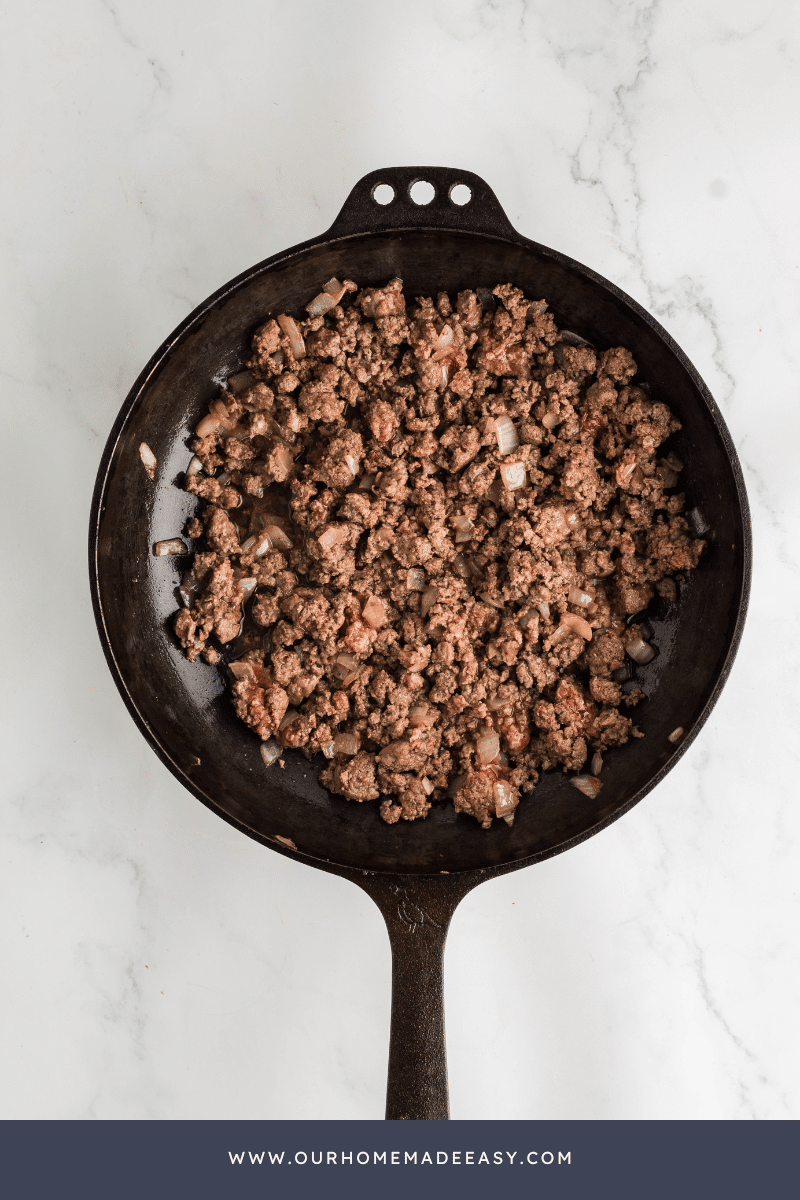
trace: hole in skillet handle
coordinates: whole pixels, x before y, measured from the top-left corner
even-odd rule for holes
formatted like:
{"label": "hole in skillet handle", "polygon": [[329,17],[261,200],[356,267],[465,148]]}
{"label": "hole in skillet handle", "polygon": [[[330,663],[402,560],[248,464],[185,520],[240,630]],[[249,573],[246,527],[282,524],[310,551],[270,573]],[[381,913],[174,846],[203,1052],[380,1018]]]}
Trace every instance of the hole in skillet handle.
{"label": "hole in skillet handle", "polygon": [[415,181],[409,189],[409,195],[412,202],[419,206],[426,206],[432,202],[436,195],[436,189],[429,181],[420,179]]}
{"label": "hole in skillet handle", "polygon": [[395,197],[395,190],[390,184],[381,183],[372,188],[372,198],[378,205],[385,206],[391,204]]}
{"label": "hole in skillet handle", "polygon": [[449,195],[451,202],[461,207],[469,204],[472,198],[472,190],[465,184],[461,183],[457,183],[450,188]]}
{"label": "hole in skillet handle", "polygon": [[425,227],[458,230],[505,237],[515,241],[523,240],[510,223],[492,190],[480,177],[471,172],[453,168],[431,167],[395,167],[374,171],[363,177],[352,189],[327,235],[337,237],[402,228]]}

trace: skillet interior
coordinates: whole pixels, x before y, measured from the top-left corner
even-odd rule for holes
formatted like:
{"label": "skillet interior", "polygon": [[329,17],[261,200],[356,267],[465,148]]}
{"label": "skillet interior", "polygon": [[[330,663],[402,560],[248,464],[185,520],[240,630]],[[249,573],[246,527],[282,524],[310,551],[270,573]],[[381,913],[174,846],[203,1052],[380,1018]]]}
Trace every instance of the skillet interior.
{"label": "skillet interior", "polygon": [[[560,852],[618,818],[656,784],[686,748],[713,704],[731,662],[743,618],[749,563],[749,539],[743,485],[727,430],[696,372],[656,322],[610,284],[566,258],[522,238],[436,230],[406,229],[318,241],[255,268],[197,310],[152,360],[130,394],[108,444],[98,480],[93,516],[91,571],[96,613],[109,664],[130,711],[162,760],[199,799],[249,835],[268,843],[279,834],[321,865],[413,874],[511,868]],[[638,672],[649,699],[635,710],[635,720],[646,736],[606,755],[599,800],[588,800],[557,771],[544,774],[532,798],[521,803],[513,829],[498,821],[488,833],[448,804],[436,805],[425,821],[385,825],[375,803],[360,805],[330,795],[318,784],[319,761],[287,753],[285,770],[263,767],[256,737],[235,718],[219,669],[186,661],[170,631],[183,560],[154,558],[153,542],[180,535],[197,501],[180,489],[191,431],[223,380],[244,362],[253,330],[269,315],[285,310],[297,314],[330,275],[354,278],[360,286],[376,285],[400,274],[408,296],[513,282],[534,298],[547,297],[560,327],[578,331],[600,349],[621,344],[632,350],[653,397],[667,402],[684,427],[670,442],[685,464],[687,507],[699,506],[714,533],[708,555],[682,588],[679,605],[653,620],[659,657]],[[143,440],[155,451],[159,465],[155,484],[146,477],[137,452]],[[680,724],[688,733],[677,748],[666,737]]]}

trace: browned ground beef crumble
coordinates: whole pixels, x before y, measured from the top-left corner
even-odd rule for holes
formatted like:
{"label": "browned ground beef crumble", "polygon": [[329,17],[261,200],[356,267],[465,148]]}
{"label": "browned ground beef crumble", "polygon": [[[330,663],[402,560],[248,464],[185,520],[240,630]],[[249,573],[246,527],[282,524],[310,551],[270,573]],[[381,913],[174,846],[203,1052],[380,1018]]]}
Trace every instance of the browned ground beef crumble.
{"label": "browned ground beef crumble", "polygon": [[[675,573],[696,567],[705,543],[692,538],[676,488],[681,463],[658,450],[679,424],[667,408],[631,382],[638,369],[628,349],[599,351],[558,330],[544,300],[530,302],[510,283],[484,292],[405,300],[399,278],[380,289],[330,281],[300,322],[282,315],[255,332],[248,369],[233,376],[198,427],[186,488],[206,502],[186,532],[206,540],[183,584],[175,631],[188,656],[219,662],[210,634],[239,655],[230,666],[235,712],[263,739],[331,759],[320,779],[331,791],[355,801],[378,800],[386,822],[422,817],[446,795],[488,829],[495,815],[511,821],[521,793],[534,787],[541,769],[600,770],[603,752],[639,734],[623,711],[644,698],[638,687],[622,692],[626,652],[648,627],[629,618],[642,612],[656,594],[675,600]],[[599,791],[599,780],[585,775],[584,790]]]}

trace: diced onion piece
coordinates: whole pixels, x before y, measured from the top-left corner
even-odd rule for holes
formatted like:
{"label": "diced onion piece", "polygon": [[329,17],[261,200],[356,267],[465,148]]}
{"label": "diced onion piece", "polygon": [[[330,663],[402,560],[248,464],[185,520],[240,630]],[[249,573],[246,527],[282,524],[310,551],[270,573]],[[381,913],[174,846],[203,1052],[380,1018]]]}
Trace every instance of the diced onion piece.
{"label": "diced onion piece", "polygon": [[590,624],[583,618],[575,614],[569,613],[562,613],[560,617],[560,622],[559,629],[564,629],[569,632],[577,633],[587,641],[592,641],[592,630]]}
{"label": "diced onion piece", "polygon": [[660,463],[656,470],[656,474],[661,483],[662,487],[667,489],[675,487],[678,482],[678,474],[668,463]]}
{"label": "diced onion piece", "polygon": [[501,751],[497,758],[496,763],[498,765],[507,768],[510,766],[510,761],[508,755],[503,751]]}
{"label": "diced onion piece", "polygon": [[569,781],[571,784],[585,795],[591,798],[596,798],[602,787],[602,783],[596,776],[590,775],[580,775],[572,777]]}
{"label": "diced onion piece", "polygon": [[423,591],[425,587],[425,582],[426,576],[423,570],[415,568],[410,568],[407,573],[407,588],[412,591]]}
{"label": "diced onion piece", "polygon": [[300,718],[302,714],[297,711],[289,708],[279,726],[279,732],[283,731]]}
{"label": "diced onion piece", "polygon": [[668,740],[672,743],[677,743],[682,737],[684,733],[684,727],[679,726],[671,732],[668,736]]}
{"label": "diced onion piece", "polygon": [[424,618],[436,603],[438,599],[439,591],[438,587],[432,585],[425,588],[422,594],[420,608],[421,614]]}
{"label": "diced onion piece", "polygon": [[186,473],[187,476],[193,476],[199,474],[203,468],[202,462],[198,456],[194,455],[190,461],[187,468]]}
{"label": "diced onion piece", "polygon": [[577,587],[573,586],[568,593],[568,602],[577,606],[583,607],[587,607],[593,603],[593,597],[588,593]]}
{"label": "diced onion piece", "polygon": [[179,593],[186,607],[191,607],[197,597],[203,589],[206,576],[205,571],[199,579],[194,573],[193,569],[189,568],[183,576],[179,590]]}
{"label": "diced onion piece", "polygon": [[220,487],[225,488],[230,483],[231,477],[230,473],[226,471],[219,476],[215,478]]}
{"label": "diced onion piece", "polygon": [[157,459],[148,445],[143,441],[139,447],[139,456],[146,471],[151,480],[155,480],[157,465]]}
{"label": "diced onion piece", "polygon": [[[253,550],[253,558],[259,559],[265,556],[273,547],[273,543],[270,534],[266,530],[262,530],[256,539],[257,544]],[[247,553],[251,552],[248,549]],[[242,549],[244,552],[244,545]]]}
{"label": "diced onion piece", "polygon": [[456,530],[456,535],[455,540],[456,544],[471,540],[475,526],[471,519],[464,515],[460,514],[452,517],[452,522]]}
{"label": "diced onion piece", "polygon": [[269,435],[284,443],[288,443],[294,440],[294,435],[288,432],[271,416],[265,415],[264,419],[267,429]]}
{"label": "diced onion piece", "polygon": [[626,651],[631,659],[638,664],[647,664],[654,658],[656,653],[655,649],[638,636],[626,644]]}
{"label": "diced onion piece", "polygon": [[513,703],[513,702],[510,698],[501,696],[497,694],[486,701],[486,706],[490,711],[495,712]]}
{"label": "diced onion piece", "polygon": [[376,475],[374,474],[367,474],[363,475],[359,482],[357,490],[360,491],[371,491],[375,483]]}
{"label": "diced onion piece", "polygon": [[227,387],[233,394],[237,394],[246,390],[252,386],[255,382],[255,378],[249,370],[245,370],[232,375],[227,380]]}
{"label": "diced onion piece", "polygon": [[387,621],[387,614],[384,602],[374,595],[370,595],[364,605],[362,612],[362,618],[364,622],[374,629],[380,628]]}
{"label": "diced onion piece", "polygon": [[217,417],[213,416],[209,413],[202,418],[195,429],[195,435],[199,438],[204,438],[213,435],[218,435],[226,432],[226,427]]}
{"label": "diced onion piece", "polygon": [[337,300],[329,293],[324,291],[315,296],[310,303],[305,306],[309,316],[314,317],[323,315],[337,304]]}
{"label": "diced onion piece", "polygon": [[356,680],[359,676],[361,670],[354,670],[344,677],[341,684],[342,687],[347,687]]}
{"label": "diced onion piece", "polygon": [[505,606],[502,600],[491,597],[488,592],[479,593],[478,598],[484,603],[500,611],[504,610]]}
{"label": "diced onion piece", "polygon": [[263,533],[268,536],[272,547],[281,550],[288,550],[292,548],[292,541],[283,528],[273,524],[268,524],[263,528]]}
{"label": "diced onion piece", "polygon": [[260,515],[264,525],[274,525],[284,530],[288,530],[294,528],[293,522],[288,518],[276,512],[270,511],[263,511]]}
{"label": "diced onion piece", "polygon": [[497,817],[503,817],[513,812],[519,803],[519,796],[518,789],[509,783],[502,781],[498,781],[493,784],[493,796],[495,807],[495,813]]}
{"label": "diced onion piece", "polygon": [[267,741],[263,742],[260,748],[261,756],[266,766],[272,765],[282,755],[282,749],[278,742],[273,738],[269,738]]}
{"label": "diced onion piece", "polygon": [[505,455],[515,450],[520,446],[515,427],[510,417],[506,415],[502,415],[494,419],[495,432],[498,440],[499,454]]}
{"label": "diced onion piece", "polygon": [[335,750],[334,747],[334,741],[333,739],[328,742],[321,745],[320,748],[324,756],[329,759],[333,758]]}
{"label": "diced onion piece", "polygon": [[238,584],[239,588],[242,593],[244,600],[247,600],[255,591],[258,582],[256,578],[249,577],[244,579],[239,579]]}
{"label": "diced onion piece", "polygon": [[248,662],[233,662],[229,664],[229,670],[236,680],[240,682],[256,682],[256,674],[253,664]]}
{"label": "diced onion piece", "polygon": [[334,662],[333,671],[338,676],[344,678],[359,670],[361,665],[359,660],[350,653],[343,652],[336,655]]}
{"label": "diced onion piece", "polygon": [[550,621],[550,607],[548,602],[543,601],[537,603],[535,606],[541,617],[546,621]]}
{"label": "diced onion piece", "polygon": [[445,325],[435,344],[433,353],[431,357],[433,361],[437,361],[443,358],[449,351],[454,339],[454,334],[452,329],[449,325]]}
{"label": "diced onion piece", "polygon": [[470,579],[473,575],[468,561],[463,554],[457,553],[453,560],[453,566],[456,573],[464,579]]}
{"label": "diced onion piece", "polygon": [[337,733],[334,738],[334,754],[352,757],[358,753],[360,742],[359,737],[353,733]]}
{"label": "diced onion piece", "polygon": [[562,419],[557,413],[547,412],[542,418],[541,422],[544,427],[550,431],[551,431],[559,424]]}
{"label": "diced onion piece", "polygon": [[427,795],[431,795],[434,790],[434,785],[425,777],[420,780],[423,789]]}
{"label": "diced onion piece", "polygon": [[318,543],[323,550],[328,551],[343,541],[347,535],[347,526],[332,524],[326,527],[318,537]]}
{"label": "diced onion piece", "polygon": [[409,708],[408,713],[410,724],[415,726],[430,727],[434,725],[438,718],[438,712],[427,705],[418,705]]}
{"label": "diced onion piece", "polygon": [[592,775],[599,776],[602,770],[603,762],[603,758],[600,751],[595,751],[591,760],[590,768]]}
{"label": "diced onion piece", "polygon": [[624,463],[617,467],[615,475],[617,486],[624,486],[631,477],[637,466],[636,461],[628,463]]}
{"label": "diced onion piece", "polygon": [[509,827],[513,826],[515,815],[515,811],[512,812],[503,816],[502,819]]}
{"label": "diced onion piece", "polygon": [[710,531],[710,526],[699,508],[695,507],[685,515],[695,537],[702,537]]}
{"label": "diced onion piece", "polygon": [[293,356],[297,360],[304,358],[306,354],[305,344],[297,324],[293,318],[285,314],[282,314],[277,317],[278,324],[286,335],[289,343],[289,347]]}
{"label": "diced onion piece", "polygon": [[232,417],[224,402],[220,399],[216,399],[210,404],[209,409],[210,415],[219,421],[226,429],[231,430],[236,426],[237,422],[236,418]]}
{"label": "diced onion piece", "polygon": [[181,539],[168,539],[170,540],[160,541],[155,544],[153,551],[154,555],[159,557],[183,555],[190,553]]}
{"label": "diced onion piece", "polygon": [[344,460],[346,465],[354,477],[358,474],[359,466],[358,458],[351,454],[344,454]]}
{"label": "diced onion piece", "polygon": [[525,486],[526,478],[526,473],[524,464],[520,462],[502,463],[500,467],[500,472],[505,488],[510,491],[516,490]]}
{"label": "diced onion piece", "polygon": [[336,277],[332,277],[328,282],[323,285],[323,292],[327,293],[335,297],[335,301],[337,304],[346,291],[346,286],[339,281]]}
{"label": "diced onion piece", "polygon": [[293,457],[289,448],[285,444],[281,443],[277,445],[272,453],[273,460],[281,475],[287,476],[291,470],[293,463]]}
{"label": "diced onion piece", "polygon": [[485,765],[494,761],[497,757],[500,751],[500,742],[499,735],[495,732],[483,735],[476,741],[476,752],[478,760],[481,764]]}
{"label": "diced onion piece", "polygon": [[466,777],[465,774],[459,774],[450,781],[446,794],[448,798],[453,799],[463,784]]}
{"label": "diced onion piece", "polygon": [[594,348],[593,344],[588,341],[580,335],[572,331],[566,330],[561,330],[559,334],[559,340],[564,343],[574,346],[587,346]]}

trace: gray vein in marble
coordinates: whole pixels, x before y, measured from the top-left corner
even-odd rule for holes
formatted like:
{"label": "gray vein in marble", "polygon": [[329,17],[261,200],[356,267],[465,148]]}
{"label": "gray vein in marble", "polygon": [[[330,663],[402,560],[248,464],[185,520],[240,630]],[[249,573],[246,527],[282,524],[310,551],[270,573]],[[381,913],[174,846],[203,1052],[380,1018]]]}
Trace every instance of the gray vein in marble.
{"label": "gray vein in marble", "polygon": [[777,546],[777,555],[779,562],[795,575],[800,569],[800,562],[792,553],[792,544],[789,539],[789,533],[782,519],[783,514],[773,501],[770,489],[763,475],[747,452],[749,438],[746,432],[739,437],[738,451],[742,466],[748,480],[748,486],[755,490],[759,503],[759,508],[769,519],[770,524],[778,535]]}
{"label": "gray vein in marble", "polygon": [[[790,1108],[788,1099],[783,1091],[771,1080],[764,1073],[763,1067],[754,1053],[735,1032],[721,1010],[719,1003],[715,1000],[708,979],[703,950],[694,940],[691,946],[693,964],[700,987],[700,991],[706,1008],[735,1048],[739,1055],[744,1058],[755,1073],[755,1080],[774,1095],[788,1115]],[[742,1105],[750,1119],[758,1119],[759,1113],[763,1108],[756,1103],[752,1096],[752,1085],[740,1078],[738,1084]]]}
{"label": "gray vein in marble", "polygon": [[[608,139],[620,155],[625,166],[629,187],[625,194],[633,197],[633,215],[626,221],[608,186],[598,174],[586,174],[581,165],[582,150],[596,139],[590,139],[590,127],[576,150],[570,155],[572,180],[577,184],[600,189],[610,214],[614,236],[621,252],[636,271],[646,292],[650,309],[660,317],[673,317],[680,311],[695,312],[709,329],[713,340],[712,358],[727,386],[723,403],[733,395],[736,385],[735,375],[726,363],[719,321],[713,302],[699,281],[687,276],[677,279],[669,286],[660,285],[648,270],[640,230],[640,222],[644,200],[641,190],[636,155],[636,141],[631,107],[644,82],[658,67],[651,54],[650,45],[662,0],[654,0],[636,14],[635,24],[641,32],[638,43],[622,41],[621,45],[637,45],[637,57],[631,82],[620,82],[614,89],[615,103],[612,107],[619,132],[615,138],[613,124]],[[548,41],[555,59],[565,70],[573,50],[563,50]],[[594,47],[581,52],[587,54],[594,52]],[[624,235],[627,227],[629,244]]]}
{"label": "gray vein in marble", "polygon": [[154,96],[159,92],[170,93],[172,86],[172,79],[165,67],[158,59],[149,55],[143,48],[122,25],[117,8],[106,0],[101,0],[101,4],[108,12],[112,18],[114,26],[124,43],[138,54],[143,54],[149,66],[155,82]]}

